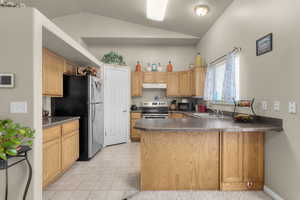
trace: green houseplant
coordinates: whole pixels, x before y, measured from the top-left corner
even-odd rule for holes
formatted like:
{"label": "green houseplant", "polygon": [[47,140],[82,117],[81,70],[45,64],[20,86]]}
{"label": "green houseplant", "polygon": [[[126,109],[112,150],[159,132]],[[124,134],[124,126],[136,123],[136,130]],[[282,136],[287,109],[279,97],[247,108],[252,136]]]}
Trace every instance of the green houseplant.
{"label": "green houseplant", "polygon": [[24,127],[19,124],[15,123],[11,120],[0,120],[0,160],[7,160],[7,155],[13,156],[17,155],[18,151],[18,149],[22,146],[31,146],[34,138],[35,131],[27,127]]}
{"label": "green houseplant", "polygon": [[125,63],[123,59],[123,56],[119,55],[116,53],[112,51],[104,55],[102,59],[100,60],[103,62],[108,64],[112,64],[125,65]]}

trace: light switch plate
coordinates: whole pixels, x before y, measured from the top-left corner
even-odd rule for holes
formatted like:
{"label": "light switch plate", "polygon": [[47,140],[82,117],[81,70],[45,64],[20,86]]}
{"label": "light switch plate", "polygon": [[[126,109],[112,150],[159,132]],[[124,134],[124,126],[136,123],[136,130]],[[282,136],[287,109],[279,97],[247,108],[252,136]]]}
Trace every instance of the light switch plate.
{"label": "light switch plate", "polygon": [[288,112],[291,114],[296,114],[297,112],[297,107],[296,102],[289,102]]}
{"label": "light switch plate", "polygon": [[280,110],[280,101],[274,101],[274,111],[279,112]]}
{"label": "light switch plate", "polygon": [[13,113],[27,113],[27,102],[25,101],[21,102],[11,102],[10,105],[10,112]]}
{"label": "light switch plate", "polygon": [[267,101],[263,101],[262,100],[261,105],[263,111],[267,111],[268,107],[268,105]]}

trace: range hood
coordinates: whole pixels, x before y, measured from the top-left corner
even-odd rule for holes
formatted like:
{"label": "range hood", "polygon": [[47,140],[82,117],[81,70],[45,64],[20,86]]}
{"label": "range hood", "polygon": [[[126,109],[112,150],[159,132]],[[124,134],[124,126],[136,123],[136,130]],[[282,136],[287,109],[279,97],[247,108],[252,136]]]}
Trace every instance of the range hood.
{"label": "range hood", "polygon": [[143,88],[148,89],[166,89],[167,88],[167,84],[165,83],[144,83],[143,86]]}

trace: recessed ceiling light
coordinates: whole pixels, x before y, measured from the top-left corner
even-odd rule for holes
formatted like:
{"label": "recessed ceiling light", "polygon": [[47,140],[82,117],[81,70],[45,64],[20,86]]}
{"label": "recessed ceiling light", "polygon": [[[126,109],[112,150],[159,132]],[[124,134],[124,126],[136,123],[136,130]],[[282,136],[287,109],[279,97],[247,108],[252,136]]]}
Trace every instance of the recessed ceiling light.
{"label": "recessed ceiling light", "polygon": [[200,16],[204,16],[208,14],[209,10],[209,7],[205,5],[200,5],[196,6],[194,10],[196,15]]}
{"label": "recessed ceiling light", "polygon": [[168,2],[168,0],[147,0],[147,18],[152,19],[150,20],[163,21],[164,19],[166,10]]}

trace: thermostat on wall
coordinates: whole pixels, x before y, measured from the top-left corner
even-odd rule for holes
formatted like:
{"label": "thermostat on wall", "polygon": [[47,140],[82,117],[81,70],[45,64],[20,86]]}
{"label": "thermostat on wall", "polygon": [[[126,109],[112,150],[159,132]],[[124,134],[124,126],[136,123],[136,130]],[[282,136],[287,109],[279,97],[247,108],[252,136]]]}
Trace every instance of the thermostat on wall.
{"label": "thermostat on wall", "polygon": [[0,74],[0,88],[13,88],[14,86],[14,74],[10,73],[6,73],[4,74]]}

